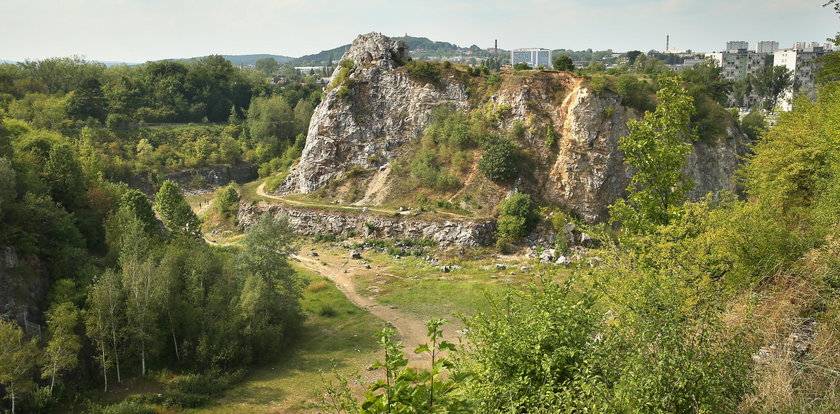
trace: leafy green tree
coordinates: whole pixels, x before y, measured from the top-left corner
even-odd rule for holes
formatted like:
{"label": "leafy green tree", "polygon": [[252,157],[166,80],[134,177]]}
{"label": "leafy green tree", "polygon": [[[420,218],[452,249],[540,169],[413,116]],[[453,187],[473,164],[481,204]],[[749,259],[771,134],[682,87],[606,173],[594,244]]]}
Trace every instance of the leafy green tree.
{"label": "leafy green tree", "polygon": [[124,208],[143,223],[144,228],[148,235],[152,235],[156,233],[158,228],[158,222],[154,214],[151,203],[146,195],[140,191],[135,189],[129,189],[120,197],[120,208]]}
{"label": "leafy green tree", "polygon": [[103,92],[101,82],[93,77],[82,82],[79,88],[76,89],[68,100],[68,114],[75,119],[82,121],[92,118],[100,122],[104,122],[107,114],[107,101]]}
{"label": "leafy green tree", "polygon": [[169,180],[165,180],[161,186],[156,196],[156,201],[155,208],[167,228],[174,233],[181,233],[197,235],[200,234],[200,221],[186,201],[179,185]]}
{"label": "leafy green tree", "polygon": [[264,350],[300,321],[301,313],[299,299],[301,292],[300,280],[288,262],[288,256],[295,250],[294,237],[285,218],[274,217],[269,214],[263,214],[248,230],[242,243],[243,247],[235,260],[243,279],[239,309],[249,324],[246,328],[246,332],[255,350]]}
{"label": "leafy green tree", "polygon": [[216,192],[214,203],[217,210],[223,215],[229,215],[233,213],[238,209],[239,195],[234,185],[230,184],[226,186],[219,188]]}
{"label": "leafy green tree", "polygon": [[141,374],[146,376],[147,347],[154,339],[154,333],[162,291],[159,274],[153,261],[149,255],[150,241],[143,228],[143,223],[133,217],[127,222],[121,241],[119,262],[121,269],[121,284],[124,290],[126,300],[127,328],[135,342],[139,347],[139,354],[141,362]]}
{"label": "leafy green tree", "polygon": [[714,59],[708,58],[702,62],[683,70],[681,74],[684,80],[692,84],[691,88],[696,88],[699,90],[692,92],[695,94],[701,91],[722,105],[726,104],[730,95],[733,91],[733,86],[732,82],[724,80],[722,76],[723,68]]}
{"label": "leafy green tree", "polygon": [[85,185],[81,168],[78,158],[71,146],[67,144],[59,144],[53,146],[50,150],[48,159],[44,168],[44,177],[47,184],[49,185],[53,199],[67,207],[77,207],[85,190]]}
{"label": "leafy green tree", "polygon": [[748,115],[744,116],[740,123],[742,129],[752,141],[758,140],[760,135],[768,129],[768,127],[763,114],[759,111],[751,111]]}
{"label": "leafy green tree", "polygon": [[49,390],[51,395],[55,385],[56,377],[61,373],[77,367],[79,363],[79,352],[81,348],[81,341],[79,336],[76,332],[80,314],[78,309],[73,303],[65,302],[52,307],[47,313],[47,327],[49,338],[44,353],[44,361],[42,367],[42,378],[51,380]]}
{"label": "leafy green tree", "polygon": [[630,231],[643,231],[651,226],[668,223],[676,213],[675,209],[681,205],[693,183],[681,173],[686,163],[686,157],[691,150],[690,142],[694,138],[688,127],[691,116],[694,111],[693,100],[681,85],[679,77],[667,77],[660,80],[662,87],[657,93],[659,104],[655,111],[646,113],[644,119],[628,121],[630,134],[620,139],[619,149],[624,152],[625,162],[635,170],[628,188],[629,195],[627,199],[619,199],[610,207],[611,221],[621,223]]}
{"label": "leafy green tree", "polygon": [[301,134],[306,135],[307,133],[310,120],[314,111],[312,104],[304,100],[299,100],[294,109],[294,119],[295,135]]}
{"label": "leafy green tree", "polygon": [[253,99],[247,113],[247,129],[250,136],[256,145],[262,146],[264,155],[260,154],[262,161],[268,160],[272,155],[278,153],[289,144],[295,130],[294,123],[295,119],[293,111],[285,99],[281,96],[274,96],[269,98],[257,97]]}
{"label": "leafy green tree", "polygon": [[[468,341],[463,355],[458,361],[457,372],[467,375],[466,392],[477,404],[477,412],[574,412],[583,409],[590,398],[588,394],[598,392],[587,383],[595,382],[594,353],[592,339],[601,329],[603,317],[595,308],[595,295],[589,292],[579,292],[572,289],[572,283],[561,284],[550,280],[544,280],[538,285],[530,286],[523,291],[508,291],[505,296],[492,298],[486,309],[466,321],[468,328]],[[597,411],[597,404],[589,408]]]}
{"label": "leafy green tree", "polygon": [[33,372],[37,358],[38,350],[34,340],[25,340],[22,330],[14,323],[0,317],[0,383],[5,389],[7,398],[11,400],[11,412],[15,413],[15,403],[17,398],[30,392],[36,387],[33,381]]}
{"label": "leafy green tree", "polygon": [[500,138],[487,145],[478,165],[479,170],[487,177],[494,181],[505,181],[513,179],[518,173],[518,167],[517,163],[519,156],[519,149],[513,141],[507,138]]}
{"label": "leafy green tree", "polygon": [[513,67],[514,70],[528,70],[532,68],[526,63],[524,62],[520,62],[513,65]]}
{"label": "leafy green tree", "polygon": [[753,88],[760,97],[763,104],[764,109],[771,111],[775,109],[781,94],[787,89],[795,86],[794,83],[793,72],[783,66],[766,66],[757,71],[751,80],[753,83]]}
{"label": "leafy green tree", "polygon": [[0,157],[0,213],[2,213],[4,205],[12,202],[16,199],[17,195],[15,180],[16,173],[11,163],[8,159]]}
{"label": "leafy green tree", "polygon": [[121,382],[120,359],[120,349],[123,342],[125,323],[125,304],[119,275],[111,269],[106,269],[104,273],[97,279],[92,287],[88,292],[87,305],[87,314],[85,322],[87,335],[96,347],[98,352],[96,358],[102,368],[106,393],[108,388],[108,369],[113,365],[116,371],[117,383]]}
{"label": "leafy green tree", "polygon": [[565,55],[561,55],[554,59],[553,65],[554,69],[560,71],[567,71],[569,72],[574,71],[575,67],[573,61],[569,56]]}
{"label": "leafy green tree", "polygon": [[272,75],[280,66],[275,59],[270,57],[265,57],[267,58],[262,58],[257,60],[255,64],[255,68],[260,71],[267,75]]}
{"label": "leafy green tree", "polygon": [[522,193],[516,193],[499,204],[499,215],[496,233],[497,243],[500,247],[510,243],[517,242],[527,235],[534,227],[538,221],[538,217],[535,212],[533,203],[529,195]]}

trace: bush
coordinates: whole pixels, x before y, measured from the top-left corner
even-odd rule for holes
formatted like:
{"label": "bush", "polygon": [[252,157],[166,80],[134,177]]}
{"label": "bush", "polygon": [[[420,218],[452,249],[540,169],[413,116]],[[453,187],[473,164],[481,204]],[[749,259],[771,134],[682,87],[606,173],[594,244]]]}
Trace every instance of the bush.
{"label": "bush", "polygon": [[325,280],[321,280],[312,283],[308,285],[307,290],[312,293],[316,293],[324,290],[328,288],[329,287],[329,283]]}
{"label": "bush", "polygon": [[338,314],[336,310],[332,305],[327,303],[328,304],[321,304],[321,305],[318,310],[318,315],[329,318],[334,317]]}
{"label": "bush", "polygon": [[155,414],[156,410],[149,406],[140,402],[132,400],[127,400],[120,403],[105,407],[102,411],[103,414]]}
{"label": "bush", "polygon": [[436,83],[440,81],[441,71],[440,67],[437,64],[425,61],[411,60],[406,66],[408,75],[416,80],[429,83]]}
{"label": "bush", "polygon": [[219,213],[223,215],[228,215],[233,213],[238,209],[239,195],[233,183],[218,189],[215,194],[215,206]]}
{"label": "bush", "polygon": [[185,394],[194,394],[210,396],[218,396],[225,390],[225,384],[220,380],[207,375],[197,374],[190,374],[188,375],[182,376],[173,381],[170,385],[171,388]]}
{"label": "bush", "polygon": [[533,203],[531,199],[527,194],[521,193],[517,193],[502,202],[499,206],[499,218],[497,222],[497,228],[496,232],[497,238],[501,243],[516,242],[520,240],[528,234],[536,224],[539,219],[535,211]]}
{"label": "bush", "polygon": [[528,70],[532,68],[525,62],[521,62],[514,65],[513,64],[513,69],[516,70]]}
{"label": "bush", "polygon": [[519,155],[519,149],[510,139],[502,138],[488,145],[478,165],[479,169],[485,176],[494,181],[504,181],[512,179],[518,174],[518,170],[517,163]]}

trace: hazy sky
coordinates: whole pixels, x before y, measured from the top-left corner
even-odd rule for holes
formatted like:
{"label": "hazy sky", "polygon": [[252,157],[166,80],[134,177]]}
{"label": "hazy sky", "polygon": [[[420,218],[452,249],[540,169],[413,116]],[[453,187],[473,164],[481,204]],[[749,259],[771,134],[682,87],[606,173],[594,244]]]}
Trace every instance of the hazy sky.
{"label": "hazy sky", "polygon": [[314,0],[0,0],[0,59],[21,60],[58,56],[81,55],[93,60],[137,62],[167,58],[225,54],[269,53],[296,57],[349,43],[357,34],[375,31],[394,36],[406,34],[451,42],[463,46],[491,47],[496,38],[501,48],[536,47],[582,49],[612,49],[618,51],[664,49],[666,33],[671,35],[671,48],[710,51],[722,49],[727,40],[748,40],[752,46],[758,40],[777,40],[783,48],[795,41],[822,41],[840,30],[840,18],[829,9],[821,7],[825,0],[428,0],[421,1],[371,0],[336,1]]}

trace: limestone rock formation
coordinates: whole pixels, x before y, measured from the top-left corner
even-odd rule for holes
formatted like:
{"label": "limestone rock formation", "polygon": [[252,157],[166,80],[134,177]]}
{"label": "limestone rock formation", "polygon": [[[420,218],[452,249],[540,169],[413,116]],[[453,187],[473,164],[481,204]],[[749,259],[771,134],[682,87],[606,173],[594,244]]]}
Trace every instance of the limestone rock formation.
{"label": "limestone rock formation", "polygon": [[[378,33],[358,36],[343,58],[353,62],[353,69],[347,73],[340,66],[332,76],[335,83],[346,77],[344,97],[339,91],[339,85],[333,85],[313,115],[301,161],[280,188],[280,192],[310,193],[345,173],[350,166],[377,167],[406,154],[405,144],[419,138],[429,123],[431,110],[442,103],[450,103],[463,110],[473,110],[486,107],[503,108],[505,113],[496,126],[500,134],[508,133],[517,122],[525,125],[525,132],[515,140],[528,154],[530,170],[523,172],[515,184],[510,185],[544,200],[564,206],[589,221],[606,220],[608,206],[625,193],[632,172],[625,166],[622,152],[618,150],[619,138],[628,134],[627,121],[642,116],[636,110],[623,105],[620,96],[608,90],[594,92],[585,80],[563,72],[538,72],[503,74],[501,85],[488,96],[468,96],[467,85],[484,85],[484,79],[459,76],[455,70],[445,71],[439,83],[431,84],[412,79],[400,65],[409,59],[404,43],[391,40]],[[687,160],[686,174],[694,179],[696,185],[690,196],[695,199],[711,191],[736,189],[733,176],[747,150],[747,138],[730,119],[723,136],[694,144],[694,150]],[[546,137],[550,131],[557,138],[549,142]]]}
{"label": "limestone rock formation", "polygon": [[432,239],[442,248],[453,247],[473,247],[491,245],[494,239],[495,225],[494,220],[478,220],[460,221],[432,220],[401,216],[393,217],[370,213],[355,214],[285,206],[277,204],[261,203],[251,205],[243,203],[240,207],[237,218],[240,226],[247,229],[261,214],[266,213],[276,216],[286,216],[292,229],[299,235],[312,236],[319,234],[333,234],[340,237],[355,235],[368,238],[409,239]]}
{"label": "limestone rock formation", "polygon": [[431,110],[442,103],[449,102],[464,108],[468,97],[464,85],[458,82],[443,80],[440,85],[427,84],[410,78],[405,72],[397,69],[410,59],[406,43],[395,41],[376,33],[369,33],[356,38],[341,60],[352,62],[353,68],[347,76],[348,96],[339,95],[340,85],[334,85],[343,69],[340,65],[332,75],[331,86],[312,116],[299,167],[280,187],[281,192],[295,192],[308,193],[320,187],[353,165],[369,168],[383,165],[392,159],[397,148],[419,135],[428,124]]}

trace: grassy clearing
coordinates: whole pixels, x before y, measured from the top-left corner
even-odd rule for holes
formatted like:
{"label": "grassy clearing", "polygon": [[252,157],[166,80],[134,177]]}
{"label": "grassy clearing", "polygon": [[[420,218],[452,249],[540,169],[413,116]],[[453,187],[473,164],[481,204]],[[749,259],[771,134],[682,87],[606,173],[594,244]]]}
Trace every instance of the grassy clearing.
{"label": "grassy clearing", "polygon": [[309,317],[295,343],[282,357],[253,368],[245,380],[227,391],[224,398],[205,408],[189,411],[197,413],[268,412],[276,413],[289,412],[316,412],[322,381],[320,372],[329,373],[334,361],[339,371],[346,375],[362,370],[376,360],[378,348],[374,336],[383,325],[380,320],[350,303],[333,284],[317,274],[301,269],[297,269],[310,283],[304,294],[301,304]]}

